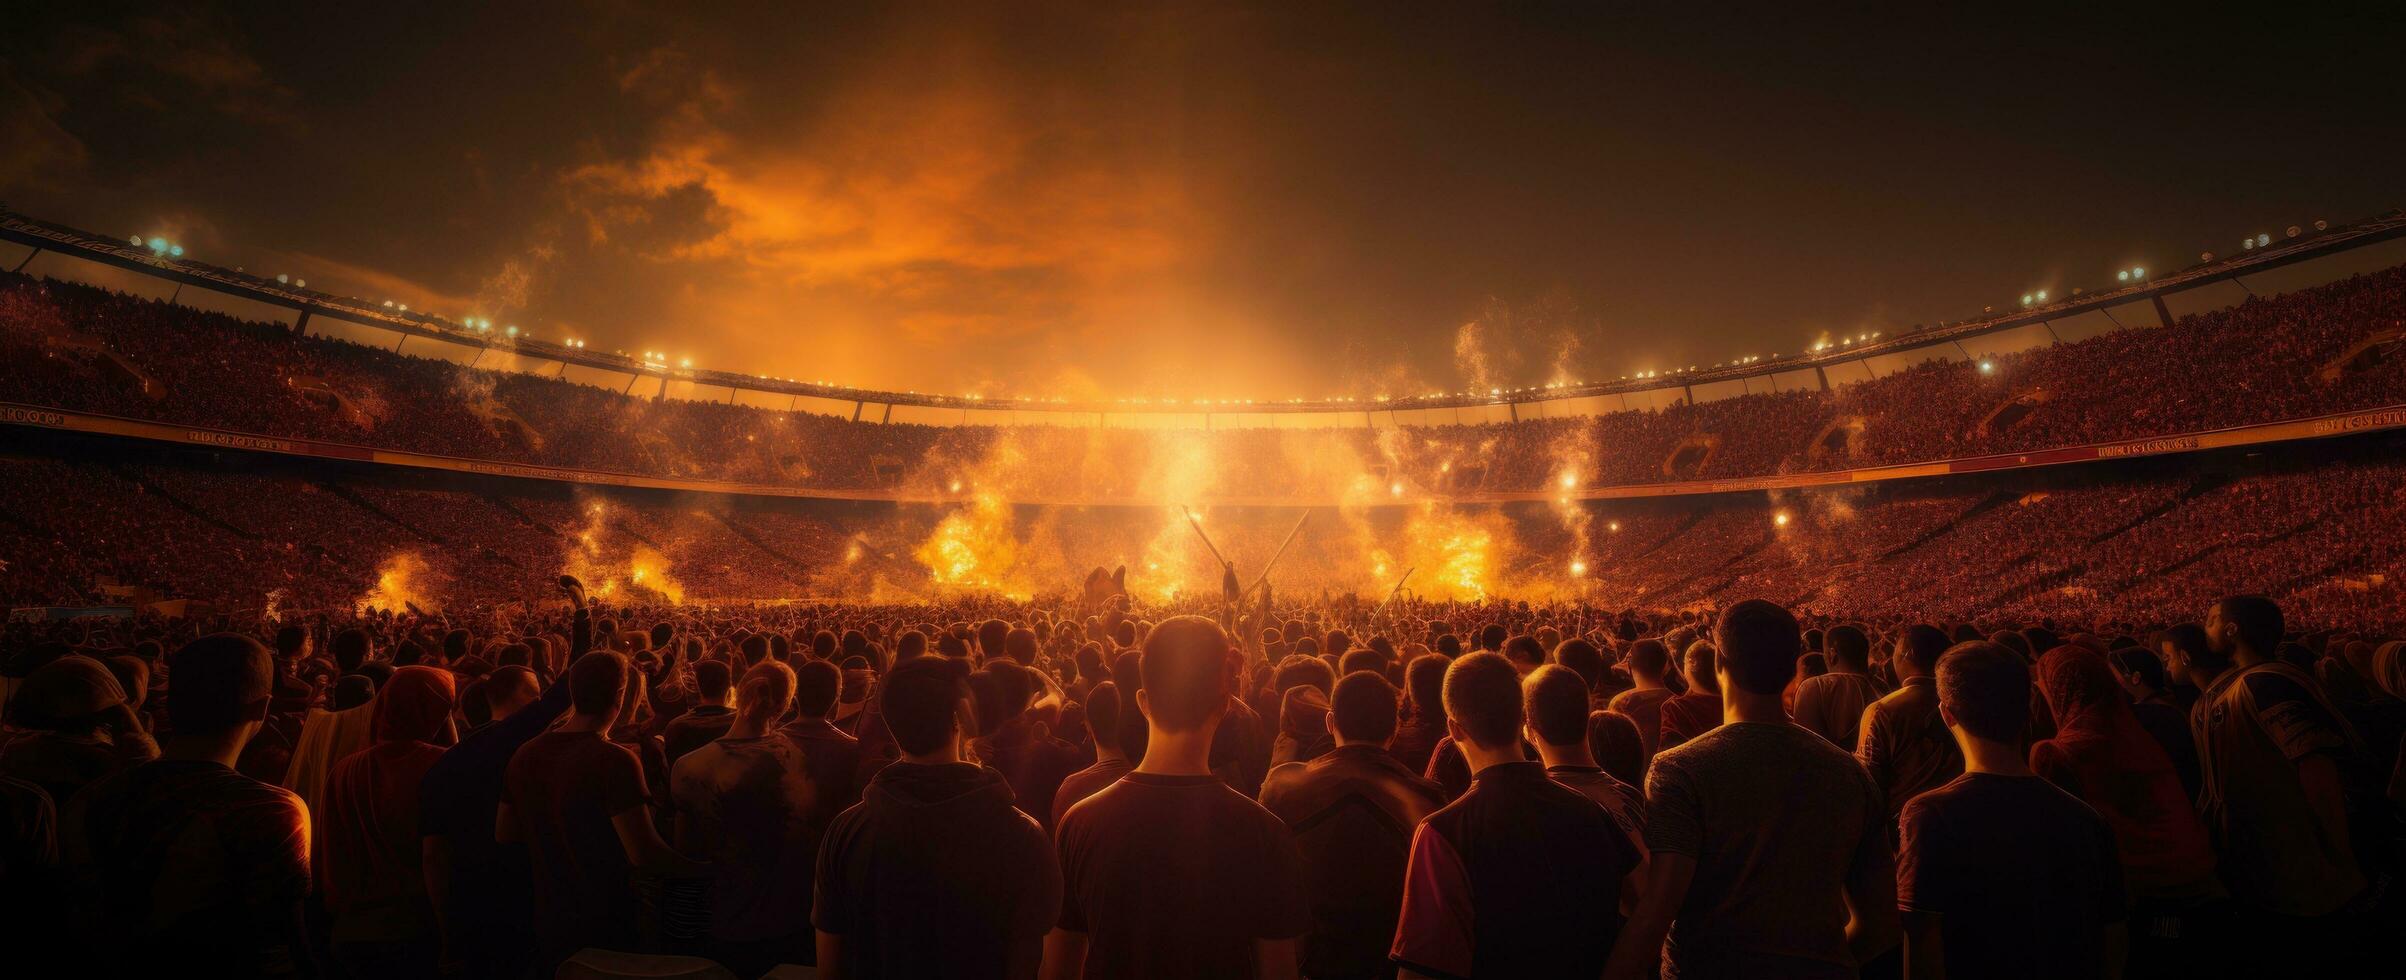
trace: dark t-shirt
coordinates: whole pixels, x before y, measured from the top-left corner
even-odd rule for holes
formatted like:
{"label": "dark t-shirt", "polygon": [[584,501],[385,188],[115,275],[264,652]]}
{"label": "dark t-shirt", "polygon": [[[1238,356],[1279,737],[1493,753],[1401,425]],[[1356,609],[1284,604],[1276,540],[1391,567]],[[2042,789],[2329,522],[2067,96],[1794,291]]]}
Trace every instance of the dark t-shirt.
{"label": "dark t-shirt", "polygon": [[530,741],[513,756],[506,775],[504,801],[513,811],[521,836],[528,842],[533,872],[537,944],[542,968],[585,945],[622,946],[634,928],[638,902],[629,865],[611,818],[649,802],[643,769],[634,752],[593,732],[552,731]]}
{"label": "dark t-shirt", "polygon": [[1060,911],[1062,883],[1051,843],[1040,826],[1016,807],[1008,782],[995,770],[962,763],[935,765],[898,762],[883,767],[866,788],[862,802],[839,815],[828,829],[818,855],[813,922],[819,930],[840,936],[846,975],[866,977],[1033,978],[1041,961],[1042,941]]}
{"label": "dark t-shirt", "polygon": [[1884,825],[1885,797],[1854,757],[1806,729],[1793,725],[1748,722],[1720,725],[1656,756],[1648,777],[1645,834],[1650,853],[1687,855],[1697,862],[1693,879],[1665,946],[1664,975],[1854,978],[1857,971],[1845,937],[1848,888],[1870,890],[1894,875]]}
{"label": "dark t-shirt", "polygon": [[227,976],[283,974],[296,969],[296,952],[288,944],[296,935],[299,906],[310,887],[309,816],[299,796],[210,761],[159,760],[109,776],[91,785],[73,801],[64,820],[66,865],[90,876],[85,883],[98,891],[98,913],[110,942],[100,953],[127,975],[183,975],[200,963]]}
{"label": "dark t-shirt", "polygon": [[721,705],[700,704],[669,721],[663,729],[663,755],[665,763],[672,768],[686,754],[723,736],[731,727],[736,716],[733,709]]}
{"label": "dark t-shirt", "polygon": [[1429,976],[1591,979],[1601,973],[1622,924],[1618,906],[1621,880],[1639,863],[1640,854],[1606,810],[1584,794],[1549,778],[1539,762],[1494,765],[1477,773],[1469,792],[1421,822],[1413,840],[1401,912],[1390,954],[1397,963]]}
{"label": "dark t-shirt", "polygon": [[2103,928],[2125,914],[2121,872],[2110,829],[2090,807],[2037,776],[2017,777],[1974,772],[1914,798],[1905,805],[1897,867],[1899,908],[1905,911],[1939,914],[1947,975],[1956,978],[2077,978],[2103,975]]}
{"label": "dark t-shirt", "polygon": [[676,840],[688,856],[712,864],[711,932],[721,940],[758,941],[788,937],[804,932],[810,916],[810,896],[817,837],[808,820],[814,797],[801,747],[778,734],[746,738],[724,738],[692,750],[674,766],[670,782],[679,824]]}
{"label": "dark t-shirt", "polygon": [[1090,935],[1085,976],[1212,980],[1255,976],[1256,941],[1300,938],[1311,926],[1301,855],[1286,826],[1271,813],[1213,776],[1174,776],[1132,772],[1068,811],[1058,831],[1065,894],[1059,927]]}
{"label": "dark t-shirt", "polygon": [[1134,766],[1123,757],[1101,760],[1063,779],[1056,792],[1047,825],[1056,829],[1067,811],[1090,796],[1113,783],[1133,770]]}
{"label": "dark t-shirt", "polygon": [[526,848],[521,844],[500,844],[493,836],[508,765],[515,752],[564,713],[569,703],[568,685],[555,682],[533,703],[478,730],[451,748],[429,769],[420,786],[418,825],[421,836],[447,838],[452,864],[451,896],[444,913],[456,940],[478,941],[491,933],[521,935],[528,920],[530,871]]}

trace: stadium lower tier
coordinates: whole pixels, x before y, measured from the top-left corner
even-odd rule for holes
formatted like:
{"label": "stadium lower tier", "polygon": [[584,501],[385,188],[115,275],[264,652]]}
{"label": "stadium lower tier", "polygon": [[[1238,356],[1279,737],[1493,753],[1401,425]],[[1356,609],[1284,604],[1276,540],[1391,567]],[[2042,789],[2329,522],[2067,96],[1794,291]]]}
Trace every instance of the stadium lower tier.
{"label": "stadium lower tier", "polygon": [[241,453],[162,450],[112,440],[10,436],[0,444],[0,595],[12,606],[117,606],[238,613],[420,608],[457,613],[545,599],[563,571],[622,601],[716,604],[823,600],[896,603],[982,594],[1016,597],[1074,593],[1093,568],[1125,568],[1125,589],[1138,603],[1162,606],[1221,589],[1215,548],[1251,580],[1292,535],[1269,578],[1278,591],[1410,597],[1433,602],[1578,602],[1606,608],[1679,609],[1767,597],[1811,614],[1867,620],[2016,621],[2137,630],[2196,618],[2204,604],[2229,593],[2274,596],[2304,628],[2391,629],[2405,624],[2406,520],[2397,504],[2406,479],[2400,436],[2383,435],[2230,453],[1796,491],[1548,505],[1199,510],[1192,525],[1177,507],[1017,507],[992,497],[946,507],[584,489],[551,483],[309,463]]}

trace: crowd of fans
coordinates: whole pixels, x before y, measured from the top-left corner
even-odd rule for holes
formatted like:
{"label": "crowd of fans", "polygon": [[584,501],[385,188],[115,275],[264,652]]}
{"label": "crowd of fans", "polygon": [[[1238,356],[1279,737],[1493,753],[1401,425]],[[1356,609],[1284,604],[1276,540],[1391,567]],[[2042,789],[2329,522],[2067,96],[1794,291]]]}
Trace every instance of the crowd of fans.
{"label": "crowd of fans", "polygon": [[1975,361],[1956,356],[1831,389],[1755,394],[1646,411],[1485,424],[1336,429],[1139,430],[1085,426],[906,425],[653,395],[660,382],[644,377],[624,392],[524,373],[475,369],[79,285],[0,276],[0,391],[15,401],[268,435],[329,440],[444,455],[658,476],[851,491],[903,488],[938,492],[964,480],[1022,499],[1158,499],[1166,487],[1205,496],[1336,498],[1399,484],[1421,492],[1554,491],[1565,486],[1630,485],[1914,462],[2185,433],[2406,402],[2406,358],[2364,356],[2329,378],[2317,373],[2355,346],[2406,326],[2406,268],[2395,268],[2181,319],[2170,327],[2129,329]]}
{"label": "crowd of fans", "polygon": [[185,973],[197,962],[225,975],[758,976],[781,964],[814,965],[819,977],[2306,977],[2360,970],[2400,919],[2406,644],[2363,632],[2298,629],[2275,601],[2247,594],[2157,613],[2159,629],[2087,631],[1909,616],[1840,620],[1749,598],[1715,609],[1647,613],[1583,603],[1446,603],[1230,591],[1163,602],[1095,592],[1061,598],[682,606],[606,601],[564,576],[549,600],[471,621],[426,611],[9,623],[0,680],[0,892],[9,902],[11,963],[32,975]]}
{"label": "crowd of fans", "polygon": [[[2162,609],[2239,591],[2275,596],[2308,628],[2406,627],[2406,519],[2395,505],[2406,471],[2381,444],[2330,454],[2303,445],[2277,464],[2008,473],[1945,482],[1572,506],[1495,506],[1324,512],[1296,534],[1292,512],[1225,510],[1211,520],[1212,535],[1231,556],[1267,556],[1295,532],[1278,577],[1299,587],[1381,597],[1417,562],[1402,594],[1455,599],[1483,596],[1673,610],[1762,597],[1828,617],[1940,616],[1969,621],[2049,621],[2125,631],[2149,627]],[[1159,600],[1214,587],[1217,568],[1181,518],[1152,508],[1024,508],[983,529],[993,565],[968,575],[943,575],[927,549],[968,511],[947,507],[564,491],[520,484],[441,488],[287,470],[204,470],[164,463],[99,463],[0,455],[0,600],[14,606],[138,605],[193,600],[217,611],[394,609],[507,610],[541,598],[563,569],[587,577],[598,593],[697,603],[912,598],[959,589],[1027,595],[1070,590],[1091,565],[1128,567],[1128,590]],[[1478,554],[1448,552],[1461,526],[1474,530]]]}

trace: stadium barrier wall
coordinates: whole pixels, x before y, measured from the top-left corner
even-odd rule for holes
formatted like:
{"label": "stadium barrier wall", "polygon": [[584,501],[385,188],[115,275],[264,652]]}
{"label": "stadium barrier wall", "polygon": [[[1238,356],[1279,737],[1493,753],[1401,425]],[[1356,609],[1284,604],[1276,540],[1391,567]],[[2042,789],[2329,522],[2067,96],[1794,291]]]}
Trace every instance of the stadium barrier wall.
{"label": "stadium barrier wall", "polygon": [[[203,447],[568,483],[753,496],[953,505],[971,500],[969,493],[910,493],[899,489],[819,489],[728,481],[689,480],[378,449],[328,441],[269,436],[0,402],[0,426],[66,431]],[[2406,404],[2177,435],[1890,466],[1729,479],[1592,487],[1568,494],[1572,499],[1621,499],[1794,489],[2050,466],[2316,439],[2406,427]],[[1334,507],[1338,500],[1264,496],[1202,496],[1180,503],[1264,507]],[[1456,503],[1496,503],[1561,500],[1562,493],[1535,491],[1485,491],[1444,498]],[[1108,498],[1041,498],[1014,500],[1017,504],[1057,506],[1155,506],[1163,502]],[[1367,506],[1413,506],[1416,499],[1396,499]]]}

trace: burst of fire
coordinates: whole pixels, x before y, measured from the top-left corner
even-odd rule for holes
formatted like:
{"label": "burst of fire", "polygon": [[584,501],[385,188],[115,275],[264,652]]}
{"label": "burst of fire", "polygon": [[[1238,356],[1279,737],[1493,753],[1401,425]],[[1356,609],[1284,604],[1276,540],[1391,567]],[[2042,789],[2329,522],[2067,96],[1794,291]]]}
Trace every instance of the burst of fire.
{"label": "burst of fire", "polygon": [[438,608],[436,601],[422,590],[427,589],[428,565],[421,556],[413,552],[403,552],[391,556],[379,567],[377,584],[359,598],[354,608],[359,612],[375,611],[389,613],[405,612],[410,604],[427,611]]}
{"label": "burst of fire", "polygon": [[[1414,581],[1420,594],[1453,601],[1482,601],[1496,588],[1500,551],[1497,533],[1483,519],[1454,509],[1430,506],[1417,510],[1404,527],[1404,558],[1399,565],[1418,569]],[[1382,549],[1373,553],[1373,569],[1397,567],[1399,563]]]}
{"label": "burst of fire", "polygon": [[586,524],[572,533],[573,544],[566,555],[565,572],[585,582],[589,596],[683,605],[686,590],[672,573],[672,562],[656,549],[636,541],[620,555],[608,543],[608,508],[597,500],[585,506]]}
{"label": "burst of fire", "polygon": [[968,505],[950,511],[912,554],[929,571],[930,581],[940,589],[948,588],[1000,593],[1022,598],[1028,590],[1017,587],[1015,576],[1020,560],[1020,547],[1015,535],[1015,520],[1010,506],[998,493],[980,492]]}

